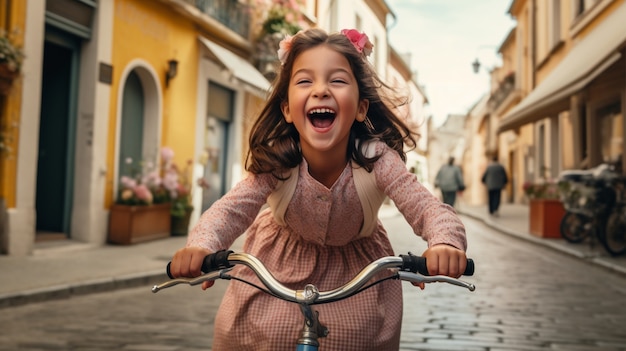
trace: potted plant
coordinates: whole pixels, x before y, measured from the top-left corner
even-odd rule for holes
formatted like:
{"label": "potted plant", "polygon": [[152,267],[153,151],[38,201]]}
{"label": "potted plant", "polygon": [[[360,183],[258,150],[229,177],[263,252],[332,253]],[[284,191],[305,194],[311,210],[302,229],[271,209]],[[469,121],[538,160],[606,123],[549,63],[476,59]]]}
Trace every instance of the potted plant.
{"label": "potted plant", "polygon": [[527,182],[523,184],[523,189],[529,200],[529,212],[530,216],[529,221],[529,229],[531,234],[546,238],[560,238],[560,223],[565,213],[565,211],[560,199],[559,185],[554,181],[547,180],[535,183]]}
{"label": "potted plant", "polygon": [[123,175],[120,179],[120,185],[117,198],[110,210],[108,241],[117,244],[131,244],[169,236],[171,221],[170,213],[171,205],[171,199],[167,190],[163,185],[159,170],[153,162],[141,162],[137,170],[131,158],[124,161],[131,171],[129,175]]}
{"label": "potted plant", "polygon": [[171,200],[171,235],[175,236],[186,235],[188,232],[190,217],[193,211],[192,200],[192,192],[191,175],[193,164],[191,159],[187,160],[184,168],[180,168],[173,162],[174,158],[174,151],[168,147],[164,147],[161,151],[161,155],[163,171],[163,184],[168,193]]}
{"label": "potted plant", "polygon": [[274,0],[269,8],[267,3],[258,2],[257,7],[259,14],[259,18],[263,18],[256,39],[258,67],[261,72],[268,77],[272,77],[275,73],[274,65],[278,62],[277,50],[279,49],[279,42],[288,35],[293,35],[302,29],[302,15],[300,9],[301,1],[293,0]]}
{"label": "potted plant", "polygon": [[14,42],[11,35],[4,30],[0,30],[0,95],[8,95],[12,86],[14,79],[19,75],[24,58],[24,54],[22,48],[14,44]]}

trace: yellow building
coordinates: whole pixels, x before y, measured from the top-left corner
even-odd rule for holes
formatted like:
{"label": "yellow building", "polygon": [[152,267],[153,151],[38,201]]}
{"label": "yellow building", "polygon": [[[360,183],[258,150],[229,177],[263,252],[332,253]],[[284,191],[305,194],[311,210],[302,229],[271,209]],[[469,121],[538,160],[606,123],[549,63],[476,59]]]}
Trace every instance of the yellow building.
{"label": "yellow building", "polygon": [[126,173],[127,159],[158,162],[160,148],[167,146],[175,150],[175,162],[181,167],[191,159],[194,180],[201,177],[211,186],[207,191],[193,186],[195,215],[224,193],[243,174],[244,140],[245,128],[265,97],[270,82],[252,65],[254,49],[250,40],[254,22],[249,18],[253,12],[237,1],[220,3],[176,0],[30,1],[10,1],[12,14],[22,30],[26,56],[21,77],[8,99],[3,119],[14,118],[14,159],[4,158],[2,164],[2,193],[7,207],[2,233],[2,252],[13,255],[30,254],[39,244],[55,239],[69,239],[73,242],[101,245],[107,241],[109,209],[116,199],[120,176]]}
{"label": "yellow building", "polygon": [[512,158],[506,165],[515,180],[515,202],[523,201],[522,183],[554,179],[562,170],[593,167],[601,163],[611,163],[621,167],[625,159],[623,137],[625,133],[624,116],[626,109],[626,20],[626,0],[544,1],[513,0],[509,12],[517,21],[514,56],[515,86],[521,93],[521,100],[498,119],[499,155]]}

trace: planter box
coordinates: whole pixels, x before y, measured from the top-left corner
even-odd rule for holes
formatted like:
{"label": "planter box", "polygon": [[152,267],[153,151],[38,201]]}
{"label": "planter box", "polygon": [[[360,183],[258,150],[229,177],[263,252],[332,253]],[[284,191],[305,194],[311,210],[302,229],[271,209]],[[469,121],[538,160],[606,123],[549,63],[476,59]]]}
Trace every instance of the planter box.
{"label": "planter box", "polygon": [[543,199],[531,199],[529,215],[530,233],[537,236],[545,238],[562,238],[560,231],[560,224],[565,212],[563,205],[559,200]]}
{"label": "planter box", "polygon": [[171,216],[171,236],[184,236],[188,234],[189,227],[191,214],[194,208],[192,207],[185,210],[185,215],[181,217]]}
{"label": "planter box", "polygon": [[109,229],[108,240],[110,243],[126,245],[162,238],[169,237],[171,223],[170,208],[171,204],[167,203],[147,206],[133,206],[116,204],[111,207],[109,221]]}

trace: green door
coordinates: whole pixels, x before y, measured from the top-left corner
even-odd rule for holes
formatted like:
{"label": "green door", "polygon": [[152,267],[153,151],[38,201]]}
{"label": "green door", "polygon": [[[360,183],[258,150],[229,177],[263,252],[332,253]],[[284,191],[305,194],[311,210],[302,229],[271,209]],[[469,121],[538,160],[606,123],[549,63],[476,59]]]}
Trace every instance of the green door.
{"label": "green door", "polygon": [[210,81],[208,94],[207,105],[208,116],[206,122],[204,141],[206,151],[209,158],[204,170],[204,181],[209,187],[203,190],[202,202],[202,206],[201,210],[204,211],[208,208],[226,192],[225,185],[228,150],[228,139],[229,129],[233,119],[235,94],[233,90]]}
{"label": "green door", "polygon": [[74,144],[76,121],[76,94],[79,44],[78,39],[52,31],[47,29],[44,47],[40,121],[38,145],[38,153],[36,191],[36,228],[38,240],[49,238],[63,238],[69,235],[71,215],[73,190]]}
{"label": "green door", "polygon": [[[144,107],[144,91],[139,77],[136,72],[131,72],[128,77],[124,85],[122,105],[122,110],[120,136],[119,157],[118,171],[120,176],[125,175],[130,176],[136,174],[139,170],[140,165],[142,161],[143,153]],[[132,160],[132,163],[128,164],[127,160]]]}

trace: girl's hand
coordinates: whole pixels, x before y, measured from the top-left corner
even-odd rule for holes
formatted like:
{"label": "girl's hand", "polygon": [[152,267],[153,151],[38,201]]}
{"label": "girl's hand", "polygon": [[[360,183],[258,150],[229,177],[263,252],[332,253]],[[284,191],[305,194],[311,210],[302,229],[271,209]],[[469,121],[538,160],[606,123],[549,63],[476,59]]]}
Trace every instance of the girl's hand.
{"label": "girl's hand", "polygon": [[[186,247],[178,250],[173,257],[170,266],[170,272],[175,278],[182,277],[196,277],[202,275],[201,267],[205,257],[213,252],[200,247]],[[215,281],[210,281],[202,283],[202,289],[205,290],[213,285]]]}
{"label": "girl's hand", "polygon": [[[444,244],[440,244],[431,247],[425,251],[422,255],[426,260],[429,275],[443,275],[458,278],[462,275],[466,268],[467,262],[467,258],[465,252],[449,245]],[[414,284],[422,289],[425,287],[424,283]]]}

